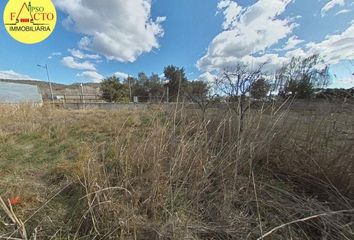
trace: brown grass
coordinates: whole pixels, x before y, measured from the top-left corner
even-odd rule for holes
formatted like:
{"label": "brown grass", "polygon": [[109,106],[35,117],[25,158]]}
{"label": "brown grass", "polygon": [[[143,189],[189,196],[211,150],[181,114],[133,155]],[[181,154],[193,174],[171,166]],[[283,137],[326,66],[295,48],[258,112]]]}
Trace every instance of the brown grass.
{"label": "brown grass", "polygon": [[[292,109],[286,105],[281,108],[273,106],[265,106],[252,110],[246,118],[243,132],[239,134],[237,117],[226,111],[211,109],[203,121],[194,110],[187,110],[182,107],[171,111],[165,111],[157,107],[143,112],[71,111],[27,106],[15,107],[1,107],[0,124],[0,195],[5,199],[20,195],[23,203],[13,207],[13,212],[23,227],[12,224],[5,208],[0,213],[0,238],[57,239],[353,239],[354,223],[353,205],[354,185],[353,167],[354,151],[354,114],[349,111],[339,111],[322,105],[307,112],[304,106],[301,111]],[[22,229],[27,232],[24,238]]]}

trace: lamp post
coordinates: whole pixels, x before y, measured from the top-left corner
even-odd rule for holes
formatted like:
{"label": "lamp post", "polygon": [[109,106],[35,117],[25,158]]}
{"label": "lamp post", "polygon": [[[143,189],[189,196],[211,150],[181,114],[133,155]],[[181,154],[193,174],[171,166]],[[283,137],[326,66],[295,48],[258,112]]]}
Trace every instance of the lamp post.
{"label": "lamp post", "polygon": [[54,101],[53,91],[52,86],[49,75],[48,67],[47,64],[43,65],[37,64],[37,66],[41,68],[46,69],[46,72],[49,85],[50,88],[51,100]]}

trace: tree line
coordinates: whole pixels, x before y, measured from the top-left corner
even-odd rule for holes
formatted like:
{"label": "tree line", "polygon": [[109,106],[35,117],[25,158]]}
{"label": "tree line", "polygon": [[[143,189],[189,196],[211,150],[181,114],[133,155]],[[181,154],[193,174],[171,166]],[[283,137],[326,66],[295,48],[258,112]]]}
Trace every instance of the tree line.
{"label": "tree line", "polygon": [[[208,103],[217,101],[232,102],[244,102],[245,99],[250,98],[260,100],[277,96],[285,98],[290,96],[296,98],[310,98],[318,88],[325,88],[330,82],[329,68],[320,57],[319,55],[314,55],[306,58],[294,57],[271,77],[265,73],[264,68],[265,63],[260,65],[253,69],[246,65],[240,63],[231,69],[226,69],[217,77],[212,82],[208,83],[201,81],[189,81],[186,76],[184,68],[182,68],[171,65],[164,68],[163,78],[156,74],[152,74],[149,76],[142,72],[136,77],[128,77],[125,79],[120,79],[115,76],[108,77],[102,81],[101,86],[102,96],[105,101],[112,102],[132,102],[136,96],[139,102],[166,102],[187,101],[199,104],[201,108],[205,108]],[[244,108],[239,105],[235,108]]]}
{"label": "tree line", "polygon": [[164,77],[162,78],[158,75],[153,73],[149,76],[142,72],[136,77],[128,77],[125,79],[120,79],[115,76],[108,77],[102,81],[101,86],[102,95],[103,99],[109,102],[130,102],[134,100],[134,97],[138,97],[138,102],[175,102],[186,98],[188,97],[191,101],[197,96],[207,96],[209,91],[208,84],[202,81],[189,81],[186,76],[184,68],[181,68],[171,65],[164,68]]}

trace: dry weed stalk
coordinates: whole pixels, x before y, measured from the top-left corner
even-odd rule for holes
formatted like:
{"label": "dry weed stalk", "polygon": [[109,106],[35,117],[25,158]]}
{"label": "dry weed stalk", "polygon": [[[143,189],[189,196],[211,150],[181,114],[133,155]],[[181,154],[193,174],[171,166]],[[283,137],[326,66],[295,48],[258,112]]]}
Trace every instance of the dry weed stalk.
{"label": "dry weed stalk", "polygon": [[341,209],[353,209],[352,189],[350,183],[353,178],[349,171],[354,154],[350,141],[339,142],[343,135],[338,127],[350,131],[350,126],[338,116],[335,132],[331,120],[325,117],[329,114],[300,113],[292,111],[290,101],[280,106],[263,104],[259,109],[250,110],[244,119],[243,132],[239,131],[239,119],[231,113],[214,110],[201,119],[192,110],[179,107],[170,112],[160,109],[149,112],[120,113],[99,111],[71,112],[53,112],[59,119],[49,121],[45,111],[39,117],[31,116],[46,127],[30,128],[21,125],[20,131],[48,134],[48,129],[58,135],[57,141],[65,142],[66,138],[73,138],[72,143],[79,142],[78,153],[59,170],[63,179],[70,179],[70,188],[55,196],[69,213],[63,218],[56,220],[56,213],[50,209],[55,200],[38,209],[25,223],[29,234],[36,231],[28,228],[34,220],[39,219],[32,226],[38,226],[43,218],[38,212],[46,211],[56,225],[49,230],[37,232],[37,239],[57,238],[120,239],[252,239],[272,237],[279,239],[285,238],[298,240],[322,238],[333,239],[349,239],[353,236],[352,211],[340,212]]}
{"label": "dry weed stalk", "polygon": [[[18,218],[13,210],[11,203],[8,200],[8,206],[0,196],[0,206],[1,208],[5,213],[14,225],[16,229],[15,231],[19,233],[23,240],[27,240],[28,239],[26,229],[24,223]],[[10,240],[11,238],[14,234],[14,233],[9,236]]]}
{"label": "dry weed stalk", "polygon": [[284,228],[290,225],[294,224],[308,221],[314,219],[319,218],[324,216],[328,216],[340,214],[347,213],[353,213],[354,211],[354,209],[350,210],[345,210],[330,212],[319,214],[318,214],[304,218],[295,220],[290,222],[288,222],[274,228],[261,236],[262,237],[257,238],[257,240],[261,240],[268,236],[269,236],[273,233],[282,228]]}

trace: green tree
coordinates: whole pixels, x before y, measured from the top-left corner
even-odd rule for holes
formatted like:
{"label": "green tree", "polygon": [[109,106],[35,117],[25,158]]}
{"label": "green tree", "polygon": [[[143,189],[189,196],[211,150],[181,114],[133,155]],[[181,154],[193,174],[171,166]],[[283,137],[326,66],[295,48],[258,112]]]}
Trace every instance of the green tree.
{"label": "green tree", "polygon": [[250,87],[250,94],[253,98],[258,99],[260,99],[265,98],[270,90],[270,84],[263,78],[261,78],[252,83],[252,84]]}
{"label": "green tree", "polygon": [[127,101],[129,98],[129,87],[125,84],[120,83],[120,79],[115,76],[111,76],[103,80],[101,83],[102,98],[106,101],[108,102],[112,102]]}
{"label": "green tree", "polygon": [[149,101],[149,90],[147,86],[149,81],[149,79],[145,73],[141,72],[138,74],[138,78],[133,81],[132,88],[132,95],[138,97],[140,102],[145,102]]}
{"label": "green tree", "polygon": [[164,88],[162,82],[161,83],[159,76],[156,74],[152,74],[149,78],[146,74],[142,72],[138,74],[138,78],[133,81],[132,89],[133,93],[133,96],[137,96],[139,97],[139,101],[143,102],[160,101],[163,96],[164,92]]}
{"label": "green tree", "polygon": [[178,97],[179,93],[181,95],[183,91],[183,90],[186,86],[187,80],[184,69],[176,67],[176,66],[171,65],[166,67],[165,66],[164,72],[165,78],[169,81],[166,85],[169,89],[169,101],[176,101]]}
{"label": "green tree", "polygon": [[140,72],[137,78],[131,76],[126,79],[125,79],[123,83],[127,86],[130,91],[131,89],[131,100],[132,102],[134,96],[138,97],[140,102],[160,101],[162,98],[165,92],[163,84],[160,78],[157,74],[152,74],[149,78],[144,72]]}
{"label": "green tree", "polygon": [[148,90],[149,88],[150,100],[153,101],[161,101],[163,96],[164,96],[165,90],[165,89],[158,74],[152,74],[149,79],[149,81],[147,85]]}
{"label": "green tree", "polygon": [[184,95],[185,95],[193,102],[205,101],[208,97],[209,89],[208,84],[202,81],[193,81],[187,83],[185,88],[184,91]]}
{"label": "green tree", "polygon": [[313,96],[315,89],[314,91],[314,86],[312,82],[307,78],[302,78],[297,84],[297,88],[296,93],[297,91],[297,97],[301,99],[307,98],[311,96]]}

